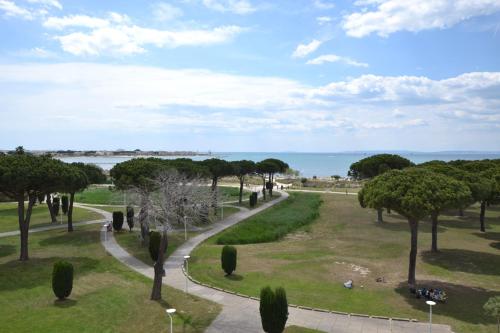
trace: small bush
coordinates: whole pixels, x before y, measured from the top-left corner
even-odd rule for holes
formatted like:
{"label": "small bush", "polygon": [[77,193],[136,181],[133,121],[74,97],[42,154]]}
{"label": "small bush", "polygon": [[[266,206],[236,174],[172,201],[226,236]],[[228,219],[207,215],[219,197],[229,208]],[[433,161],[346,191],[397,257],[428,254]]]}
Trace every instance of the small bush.
{"label": "small bush", "polygon": [[68,212],[69,207],[69,203],[68,196],[63,196],[61,197],[62,211],[65,216]]}
{"label": "small bush", "polygon": [[227,275],[231,275],[233,271],[235,271],[237,264],[237,251],[235,247],[229,245],[225,245],[222,250],[221,255],[221,264],[222,268]]}
{"label": "small bush", "polygon": [[113,229],[117,231],[121,231],[123,226],[124,218],[123,212],[119,211],[115,211],[112,215],[113,219],[112,225],[113,223]]}
{"label": "small bush", "polygon": [[127,206],[127,211],[126,215],[127,223],[129,227],[129,228],[131,232],[134,226],[134,208],[131,206]]}
{"label": "small bush", "polygon": [[268,333],[279,333],[283,332],[288,318],[288,304],[285,290],[282,287],[278,288],[273,292],[270,287],[261,288],[260,299],[260,306],[259,308],[263,330]]}
{"label": "small bush", "polygon": [[250,196],[250,207],[255,207],[257,204],[258,197],[258,193],[256,192],[252,192]]}
{"label": "small bush", "polygon": [[[158,260],[160,244],[161,242],[161,233],[160,233],[156,231],[152,231],[149,235],[149,247],[148,247],[151,259],[155,262]],[[168,245],[165,249],[165,254],[167,251]]]}
{"label": "small bush", "polygon": [[267,183],[266,181],[266,189],[268,190],[272,190],[273,188],[273,183],[268,181]]}
{"label": "small bush", "polygon": [[70,296],[72,290],[73,284],[73,266],[71,263],[63,261],[59,261],[54,264],[53,268],[52,281],[52,288],[54,293],[58,299],[62,300]]}
{"label": "small bush", "polygon": [[56,216],[59,215],[60,205],[60,199],[58,197],[54,197],[53,200],[53,211]]}

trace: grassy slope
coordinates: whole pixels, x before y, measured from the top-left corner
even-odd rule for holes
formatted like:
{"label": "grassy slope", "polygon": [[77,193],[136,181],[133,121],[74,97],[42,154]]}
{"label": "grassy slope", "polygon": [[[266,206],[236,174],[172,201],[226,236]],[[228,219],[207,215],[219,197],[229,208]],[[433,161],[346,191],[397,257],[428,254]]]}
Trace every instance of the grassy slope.
{"label": "grassy slope", "polygon": [[[415,318],[426,321],[428,314],[428,309],[423,300],[418,300],[408,293],[405,283],[408,265],[409,233],[407,222],[397,214],[385,215],[386,222],[382,225],[375,223],[376,212],[360,208],[356,197],[326,194],[322,196],[324,203],[320,208],[320,218],[314,223],[279,242],[238,246],[238,265],[235,277],[226,278],[220,268],[219,258],[221,248],[212,238],[194,250],[190,265],[190,271],[197,280],[258,297],[260,288],[266,285],[286,287],[289,303],[319,307],[341,311]],[[419,256],[417,264],[417,278],[420,285],[440,287],[447,291],[450,300],[445,304],[438,304],[434,310],[434,321],[450,324],[456,332],[496,332],[495,320],[484,315],[482,306],[489,297],[500,294],[500,206],[492,207],[487,211],[488,233],[479,234],[478,209],[477,205],[466,212],[466,218],[442,216],[439,230],[439,244],[442,251],[435,256],[429,253],[431,238],[429,221],[421,222],[419,237]],[[356,287],[352,290],[344,289],[341,283],[352,278]],[[370,273],[365,278],[351,264],[370,269]],[[387,283],[376,283],[375,278],[384,276]]]}
{"label": "grassy slope", "polygon": [[[0,232],[13,231],[19,229],[17,213],[17,204],[13,203],[0,203]],[[50,217],[47,206],[44,204],[38,204],[33,210],[29,228],[34,228],[51,224],[50,221]],[[75,206],[73,214],[73,222],[77,222],[100,219],[103,217],[100,214],[76,207]],[[67,224],[67,217],[63,215],[62,222]],[[61,216],[58,216],[57,221],[61,222]]]}
{"label": "grassy slope", "polygon": [[288,233],[314,220],[318,215],[318,210],[321,203],[320,196],[315,194],[303,194],[291,193],[289,199],[280,203],[277,205],[221,233],[217,238],[216,242],[219,244],[239,244],[260,243],[272,241],[282,238]]}
{"label": "grassy slope", "polygon": [[[128,269],[105,252],[99,241],[99,226],[85,226],[76,230],[71,234],[64,231],[50,231],[30,235],[30,262],[18,262],[18,237],[0,238],[0,313],[1,331],[8,332],[168,332],[168,320],[164,309],[168,307],[176,307],[180,315],[175,316],[174,331],[181,332],[183,328],[183,317],[188,321],[190,316],[192,324],[186,326],[185,332],[202,332],[221,310],[216,304],[193,297],[165,286],[163,288],[163,296],[166,302],[154,302],[149,300],[152,281]],[[56,301],[51,288],[51,274],[53,262],[62,258],[73,263],[75,267],[75,278],[73,290],[69,300],[62,303]]]}

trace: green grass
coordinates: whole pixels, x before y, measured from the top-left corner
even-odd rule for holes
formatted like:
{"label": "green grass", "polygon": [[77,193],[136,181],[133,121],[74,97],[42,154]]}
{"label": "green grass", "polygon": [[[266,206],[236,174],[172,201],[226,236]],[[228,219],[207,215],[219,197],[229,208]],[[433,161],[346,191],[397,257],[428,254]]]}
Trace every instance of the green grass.
{"label": "green grass", "polygon": [[291,193],[289,198],[273,207],[252,217],[221,233],[217,238],[217,244],[245,244],[271,242],[280,239],[289,233],[311,222],[318,217],[318,213],[321,202],[320,196],[315,194]]}
{"label": "green grass", "polygon": [[[122,205],[108,205],[104,206],[102,205],[100,206],[96,205],[89,205],[87,206],[99,209],[112,213],[115,211],[120,211],[124,213],[125,215],[126,211],[126,208]],[[134,208],[137,214],[138,211],[138,208]]]}
{"label": "green grass", "polygon": [[[286,289],[289,302],[295,304],[340,311],[397,317],[415,318],[425,322],[428,318],[428,307],[422,299],[418,300],[408,292],[406,285],[410,236],[407,221],[397,214],[384,214],[385,223],[381,224],[376,223],[376,212],[368,209],[362,209],[354,196],[323,194],[319,217],[315,222],[299,229],[278,241],[260,244],[238,245],[238,264],[234,277],[225,277],[220,267],[220,253],[222,246],[216,244],[216,236],[203,243],[192,252],[189,271],[197,280],[226,289],[258,297],[261,287],[268,285],[275,287],[281,286]],[[431,242],[430,221],[421,221],[419,231],[419,253],[417,261],[417,281],[420,286],[443,288],[449,296],[448,303],[437,305],[434,309],[433,320],[438,323],[451,325],[454,332],[496,333],[496,321],[484,314],[482,307],[488,298],[500,294],[500,206],[488,207],[486,214],[487,233],[479,233],[479,207],[475,205],[467,210],[465,218],[457,218],[453,212],[440,218],[438,239],[441,252],[436,254],[429,253]],[[348,290],[341,284],[351,278],[354,282],[354,289]],[[370,271],[366,276],[361,275],[354,265],[366,268]],[[387,283],[376,283],[377,277],[384,277]],[[266,222],[273,223],[272,214]]]}
{"label": "green grass", "polygon": [[[137,231],[129,232],[125,232],[115,233],[115,238],[118,243],[128,252],[133,256],[137,258],[143,262],[148,265],[154,265],[150,257],[149,251],[147,247],[141,245],[140,237],[140,233]],[[168,246],[167,250],[166,257],[167,258],[181,245],[185,242],[183,232],[177,232],[168,234]],[[196,232],[188,232],[188,239],[199,234]]]}
{"label": "green grass", "polygon": [[284,333],[325,333],[322,331],[316,330],[292,325],[285,328]]}
{"label": "green grass", "polygon": [[[106,253],[99,240],[99,226],[84,226],[71,233],[59,230],[48,231],[30,235],[30,260],[26,262],[18,262],[18,237],[0,238],[0,313],[1,331],[22,333],[35,332],[47,333],[56,332],[124,332],[169,332],[169,320],[165,313],[165,308],[175,307],[179,312],[174,316],[174,332],[203,332],[220,311],[219,305],[186,294],[164,285],[162,289],[165,301],[157,302],[149,300],[152,285],[152,281],[129,269]],[[69,299],[62,302],[56,300],[51,288],[51,276],[53,263],[61,258],[74,264],[75,270],[73,291]]]}
{"label": "green grass", "polygon": [[118,205],[123,205],[124,201],[124,192],[117,190],[110,190],[109,187],[96,186],[92,186],[82,192],[75,194],[75,201],[79,203],[92,204]]}
{"label": "green grass", "polygon": [[[0,232],[3,232],[19,230],[17,207],[17,203],[0,203]],[[52,225],[49,212],[46,204],[37,204],[33,210],[30,222],[30,229],[50,225]],[[73,216],[73,222],[77,222],[101,219],[102,217],[100,214],[84,209],[78,207],[74,207]],[[62,214],[62,223],[67,224],[67,217]],[[57,218],[57,223],[61,223],[61,214]]]}

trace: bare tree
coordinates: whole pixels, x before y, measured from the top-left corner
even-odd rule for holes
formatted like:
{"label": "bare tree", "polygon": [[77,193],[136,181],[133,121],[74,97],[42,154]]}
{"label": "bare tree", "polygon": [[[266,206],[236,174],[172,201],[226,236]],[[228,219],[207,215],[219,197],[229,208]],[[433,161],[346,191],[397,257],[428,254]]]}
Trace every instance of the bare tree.
{"label": "bare tree", "polygon": [[168,234],[178,222],[183,220],[194,221],[204,212],[203,207],[209,206],[213,201],[213,193],[210,188],[206,186],[206,182],[201,179],[197,178],[188,177],[173,170],[169,170],[161,173],[154,179],[155,191],[151,193],[136,191],[139,195],[140,215],[139,220],[141,224],[141,230],[143,230],[142,223],[148,226],[153,223],[157,231],[161,233],[161,239],[158,254],[158,259],[154,265],[154,281],[151,296],[152,301],[161,299],[162,278],[164,274],[164,255],[168,245]]}

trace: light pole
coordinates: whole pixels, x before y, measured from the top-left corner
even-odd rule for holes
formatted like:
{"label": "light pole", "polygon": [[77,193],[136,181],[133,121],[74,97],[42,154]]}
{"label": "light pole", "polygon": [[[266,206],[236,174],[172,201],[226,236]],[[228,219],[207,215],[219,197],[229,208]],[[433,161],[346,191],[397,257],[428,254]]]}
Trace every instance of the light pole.
{"label": "light pole", "polygon": [[173,320],[172,316],[176,311],[177,310],[172,308],[170,309],[166,309],[166,313],[167,313],[170,319],[170,333],[173,333]]}
{"label": "light pole", "polygon": [[184,258],[185,267],[186,273],[186,286],[185,291],[187,294],[188,290],[188,277],[189,273],[188,268],[188,261],[190,257],[189,255],[185,255]]}
{"label": "light pole", "polygon": [[432,301],[426,301],[426,304],[429,305],[430,310],[429,315],[429,333],[432,333],[432,308],[435,304],[436,306],[436,302]]}
{"label": "light pole", "polygon": [[187,239],[187,217],[185,214],[184,219],[184,228],[185,242]]}

